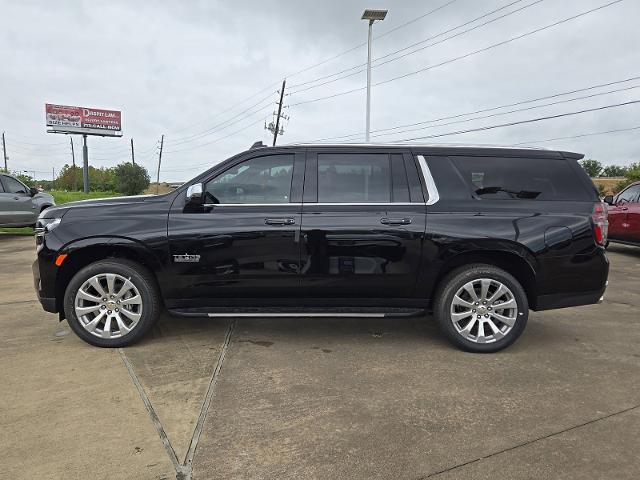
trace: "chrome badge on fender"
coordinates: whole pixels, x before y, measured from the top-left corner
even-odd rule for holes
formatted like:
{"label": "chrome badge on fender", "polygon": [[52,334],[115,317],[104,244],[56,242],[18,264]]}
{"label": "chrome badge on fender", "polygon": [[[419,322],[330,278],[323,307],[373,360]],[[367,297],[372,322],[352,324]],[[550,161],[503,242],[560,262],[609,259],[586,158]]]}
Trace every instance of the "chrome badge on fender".
{"label": "chrome badge on fender", "polygon": [[186,254],[182,255],[173,255],[174,262],[179,263],[196,263],[200,261],[200,255],[192,254]]}

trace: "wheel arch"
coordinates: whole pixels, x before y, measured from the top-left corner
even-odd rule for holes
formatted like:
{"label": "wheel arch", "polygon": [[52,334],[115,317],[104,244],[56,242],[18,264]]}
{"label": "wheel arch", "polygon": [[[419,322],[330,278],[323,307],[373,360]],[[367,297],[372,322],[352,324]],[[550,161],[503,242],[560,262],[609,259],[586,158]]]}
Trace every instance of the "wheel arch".
{"label": "wheel arch", "polygon": [[523,257],[522,255],[510,250],[498,250],[485,249],[479,250],[467,251],[453,255],[445,261],[439,271],[430,296],[432,306],[435,300],[435,295],[443,279],[452,271],[465,265],[476,264],[480,263],[494,266],[502,269],[514,276],[522,286],[525,291],[530,308],[535,310],[537,302],[536,276],[535,269],[531,262]]}
{"label": "wheel arch", "polygon": [[77,272],[88,265],[98,261],[121,258],[134,262],[146,268],[154,280],[156,288],[160,291],[157,276],[157,271],[162,268],[162,264],[149,248],[140,242],[130,239],[118,237],[100,237],[98,238],[84,239],[66,245],[60,252],[68,255],[58,270],[56,277],[55,290],[56,305],[62,319],[64,315],[64,297],[66,289],[70,281]]}

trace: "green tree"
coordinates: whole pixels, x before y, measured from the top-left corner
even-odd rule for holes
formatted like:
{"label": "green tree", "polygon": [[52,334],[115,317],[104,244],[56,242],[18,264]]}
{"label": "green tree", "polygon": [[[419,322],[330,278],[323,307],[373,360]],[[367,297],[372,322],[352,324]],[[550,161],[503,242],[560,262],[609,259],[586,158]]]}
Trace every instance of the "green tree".
{"label": "green tree", "polygon": [[150,178],[146,169],[138,164],[134,164],[130,162],[126,162],[116,166],[114,170],[116,186],[115,185],[115,190],[126,195],[135,195],[143,193],[148,187],[150,183]]}
{"label": "green tree", "polygon": [[[96,168],[90,165],[89,170],[89,182],[91,191],[115,191],[116,183],[114,168]],[[56,188],[60,190],[65,190],[70,191],[83,189],[83,169],[79,166],[74,167],[67,164],[61,170],[56,180]]]}
{"label": "green tree", "polygon": [[579,162],[580,164],[591,178],[594,178],[599,176],[603,169],[602,165],[599,161],[591,159],[586,159],[588,160],[583,160]]}
{"label": "green tree", "polygon": [[602,171],[601,176],[606,177],[623,177],[627,171],[627,167],[616,165],[609,165],[605,167]]}
{"label": "green tree", "polygon": [[22,173],[14,172],[10,174],[29,187],[34,187],[35,183],[34,179],[30,176]]}

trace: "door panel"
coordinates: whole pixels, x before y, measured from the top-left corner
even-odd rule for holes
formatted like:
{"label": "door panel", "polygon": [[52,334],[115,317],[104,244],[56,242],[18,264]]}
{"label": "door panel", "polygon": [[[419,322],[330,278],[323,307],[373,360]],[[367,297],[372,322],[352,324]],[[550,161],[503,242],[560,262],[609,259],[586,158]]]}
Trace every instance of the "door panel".
{"label": "door panel", "polygon": [[302,295],[306,297],[407,298],[412,296],[420,263],[422,243],[425,227],[425,206],[397,205],[390,204],[381,206],[318,205],[304,204],[302,216],[302,242],[301,261]]}
{"label": "door panel", "polygon": [[639,237],[640,233],[638,229],[640,226],[638,217],[640,208],[640,185],[632,185],[617,195],[613,205],[609,207],[609,238],[635,242],[640,241]]}
{"label": "door panel", "polygon": [[302,216],[301,253],[301,295],[305,297],[326,298],[404,298],[412,296],[419,268],[426,220],[426,209],[423,197],[410,192],[403,152],[391,154],[383,149],[370,149],[338,152],[333,148],[329,151],[309,151],[307,158]]}
{"label": "door panel", "polygon": [[[298,286],[299,253],[300,205],[284,205],[278,206],[216,206],[206,213],[183,213],[171,214],[169,220],[169,241],[172,264],[172,274],[176,281],[174,296],[183,299],[200,299],[197,306],[212,305],[211,299],[239,297],[278,297],[289,293]],[[184,262],[174,255],[199,255],[199,261]],[[182,302],[184,307],[197,305],[190,302]],[[267,224],[267,220],[280,222]]]}
{"label": "door panel", "polygon": [[238,161],[205,182],[205,206],[196,207],[187,204],[184,208],[173,208],[169,216],[168,229],[171,271],[175,284],[169,293],[171,308],[184,308],[216,305],[222,298],[274,298],[295,296],[299,285],[301,205],[301,190],[291,188],[293,181],[302,185],[304,174],[304,153],[261,155]]}
{"label": "door panel", "polygon": [[0,176],[0,179],[3,185],[3,191],[0,191],[0,224],[13,225],[25,225],[35,223],[37,215],[34,201],[27,188],[15,179],[5,176]]}

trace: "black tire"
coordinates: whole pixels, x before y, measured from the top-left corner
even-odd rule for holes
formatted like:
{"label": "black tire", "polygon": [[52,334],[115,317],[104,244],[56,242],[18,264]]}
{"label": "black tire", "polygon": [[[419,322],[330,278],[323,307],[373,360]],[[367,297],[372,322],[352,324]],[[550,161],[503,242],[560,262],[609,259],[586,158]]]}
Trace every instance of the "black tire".
{"label": "black tire", "polygon": [[[457,269],[449,273],[441,282],[436,294],[434,308],[434,315],[444,335],[456,346],[466,351],[477,353],[490,353],[499,351],[512,344],[523,332],[527,324],[529,307],[526,294],[520,283],[509,273],[499,268],[484,264],[472,264]],[[511,328],[502,338],[494,339],[489,343],[478,343],[467,338],[455,328],[451,314],[452,303],[457,292],[470,282],[480,279],[490,279],[501,283],[510,290],[517,305],[517,312],[515,322]],[[499,324],[506,329],[507,324]],[[482,335],[476,334],[476,339]],[[476,316],[472,314],[471,319]]]}
{"label": "black tire", "polygon": [[[138,341],[151,329],[158,318],[161,311],[161,302],[154,278],[150,272],[140,264],[129,260],[113,258],[92,263],[79,271],[68,284],[64,298],[64,308],[67,320],[71,328],[81,339],[94,346],[114,348],[130,345]],[[113,273],[128,279],[137,289],[142,300],[142,312],[138,321],[128,333],[116,338],[102,338],[95,335],[86,330],[77,316],[74,306],[76,294],[85,281],[96,275]]]}

